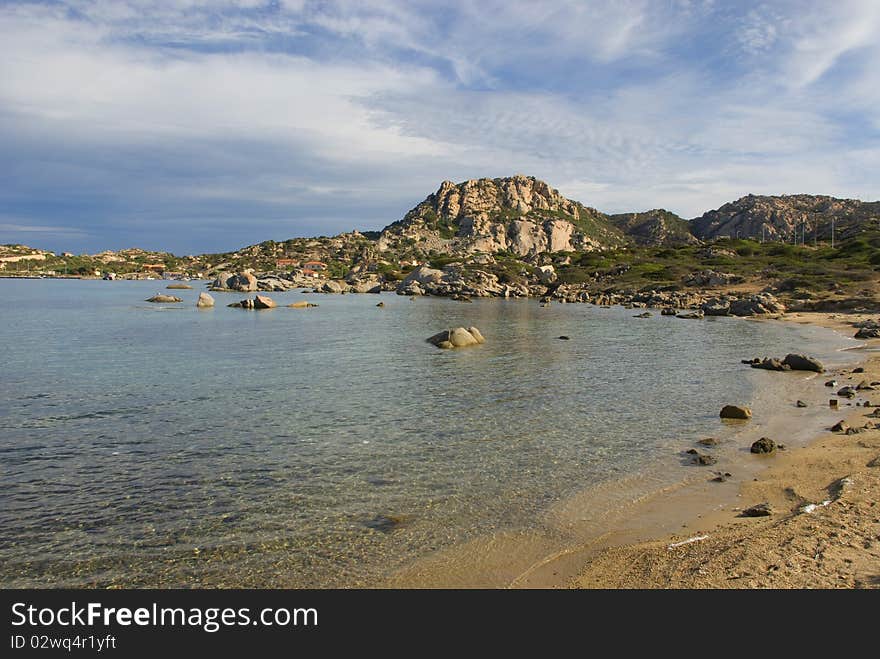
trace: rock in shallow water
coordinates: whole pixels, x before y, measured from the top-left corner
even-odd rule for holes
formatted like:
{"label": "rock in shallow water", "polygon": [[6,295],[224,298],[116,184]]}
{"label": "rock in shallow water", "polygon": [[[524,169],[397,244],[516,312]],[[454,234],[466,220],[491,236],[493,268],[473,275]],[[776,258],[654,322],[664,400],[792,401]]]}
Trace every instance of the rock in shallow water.
{"label": "rock in shallow water", "polygon": [[146,302],[157,303],[176,303],[183,302],[181,298],[175,296],[160,294],[159,294],[147,299]]}
{"label": "rock in shallow water", "polygon": [[751,418],[752,414],[750,408],[743,406],[725,405],[720,412],[720,417],[727,419],[746,420]]}
{"label": "rock in shallow water", "polygon": [[216,304],[214,298],[207,293],[201,292],[197,301],[196,306],[200,308],[207,308],[212,307]]}
{"label": "rock in shallow water", "polygon": [[467,347],[481,344],[486,341],[479,330],[475,327],[463,328],[465,327],[456,327],[456,328],[445,330],[428,338],[427,341],[440,348],[445,349]]}

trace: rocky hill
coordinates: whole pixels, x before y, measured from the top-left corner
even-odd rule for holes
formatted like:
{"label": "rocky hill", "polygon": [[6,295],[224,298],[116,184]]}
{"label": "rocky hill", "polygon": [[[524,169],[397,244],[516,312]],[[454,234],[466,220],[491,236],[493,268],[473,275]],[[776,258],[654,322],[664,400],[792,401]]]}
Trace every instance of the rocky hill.
{"label": "rocky hill", "polygon": [[571,251],[593,251],[600,248],[621,246],[627,242],[625,236],[598,211],[566,198],[546,183],[533,177],[517,175],[505,178],[469,180],[458,184],[448,181],[443,182],[438,190],[407,213],[403,219],[383,229],[379,239],[379,250],[403,252],[409,247],[415,247],[424,252],[434,251],[455,254],[505,251],[521,256],[531,256],[544,252]]}
{"label": "rocky hill", "polygon": [[835,222],[836,239],[845,239],[860,231],[880,227],[880,202],[866,202],[850,199],[842,199],[821,195],[798,195],[764,196],[748,195],[706,213],[691,221],[693,233],[700,239],[709,240],[725,237],[791,241],[796,231],[800,233],[803,227],[807,241],[813,239],[814,231],[819,241],[830,239],[832,218]]}
{"label": "rocky hill", "polygon": [[691,232],[691,227],[690,223],[677,215],[664,209],[656,209],[643,212],[608,215],[608,221],[640,245],[657,246],[664,245],[671,246],[696,244],[700,242]]}

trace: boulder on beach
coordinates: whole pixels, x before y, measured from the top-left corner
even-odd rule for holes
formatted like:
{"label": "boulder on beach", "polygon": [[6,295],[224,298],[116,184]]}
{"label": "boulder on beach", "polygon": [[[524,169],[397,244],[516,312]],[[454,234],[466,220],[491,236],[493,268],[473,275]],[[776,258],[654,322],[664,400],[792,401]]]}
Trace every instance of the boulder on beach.
{"label": "boulder on beach", "polygon": [[751,444],[750,451],[751,453],[760,454],[773,453],[776,448],[776,443],[771,439],[767,437],[763,437]]}
{"label": "boulder on beach", "polygon": [[720,412],[720,418],[726,419],[747,420],[751,418],[752,414],[750,408],[743,406],[729,405],[725,405]]}
{"label": "boulder on beach", "polygon": [[781,362],[793,370],[811,371],[819,373],[824,372],[824,366],[819,360],[805,355],[799,354],[789,353]]}
{"label": "boulder on beach", "polygon": [[178,303],[183,302],[181,298],[174,296],[162,294],[157,294],[150,298],[146,299],[147,302],[156,303]]}
{"label": "boulder on beach", "polygon": [[214,298],[207,293],[201,292],[197,301],[196,306],[200,308],[209,308],[214,306],[215,302]]}
{"label": "boulder on beach", "polygon": [[484,343],[485,339],[477,328],[473,327],[466,328],[462,327],[456,327],[456,328],[445,330],[427,339],[427,341],[440,348],[445,349],[465,347],[477,345]]}

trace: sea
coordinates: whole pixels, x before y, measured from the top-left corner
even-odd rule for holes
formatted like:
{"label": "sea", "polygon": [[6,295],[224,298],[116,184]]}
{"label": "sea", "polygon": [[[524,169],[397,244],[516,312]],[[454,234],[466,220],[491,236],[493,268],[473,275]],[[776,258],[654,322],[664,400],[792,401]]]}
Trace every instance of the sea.
{"label": "sea", "polygon": [[[269,293],[280,307],[259,312],[226,307],[247,294],[215,293],[216,307],[198,310],[194,301],[208,283],[192,281],[193,290],[165,291],[165,281],[0,280],[0,587],[162,587],[355,588],[383,586],[399,572],[475,540],[525,533],[571,542],[553,513],[568,501],[585,501],[576,514],[598,519],[658,488],[708,476],[710,468],[693,466],[685,452],[699,437],[717,436],[739,451],[738,427],[718,420],[723,404],[751,404],[758,420],[789,404],[811,374],[757,372],[739,363],[745,358],[807,352],[832,366],[846,363],[851,339],[812,325],[730,318],[633,317],[643,310],[556,303],[544,308],[535,300],[474,299],[470,304],[441,298],[362,294]],[[487,343],[459,350],[439,350],[424,339],[458,325],[479,327]],[[813,407],[795,411],[803,428],[817,426],[826,412]],[[146,303],[156,292],[182,296],[180,304]],[[298,310],[283,305],[306,299],[319,306]],[[584,491],[604,491],[606,496],[583,498]]]}

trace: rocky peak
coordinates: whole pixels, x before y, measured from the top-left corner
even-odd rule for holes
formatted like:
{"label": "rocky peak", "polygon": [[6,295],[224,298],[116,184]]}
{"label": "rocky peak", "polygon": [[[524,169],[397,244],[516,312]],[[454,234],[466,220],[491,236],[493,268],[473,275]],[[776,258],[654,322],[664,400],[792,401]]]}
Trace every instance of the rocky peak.
{"label": "rocky peak", "polygon": [[406,214],[404,218],[383,230],[380,242],[380,249],[391,249],[415,241],[421,249],[460,253],[510,251],[522,256],[551,251],[587,251],[624,242],[621,234],[608,224],[605,215],[564,197],[545,182],[530,176],[516,175],[511,177],[471,179],[460,183],[445,180],[435,192]]}

